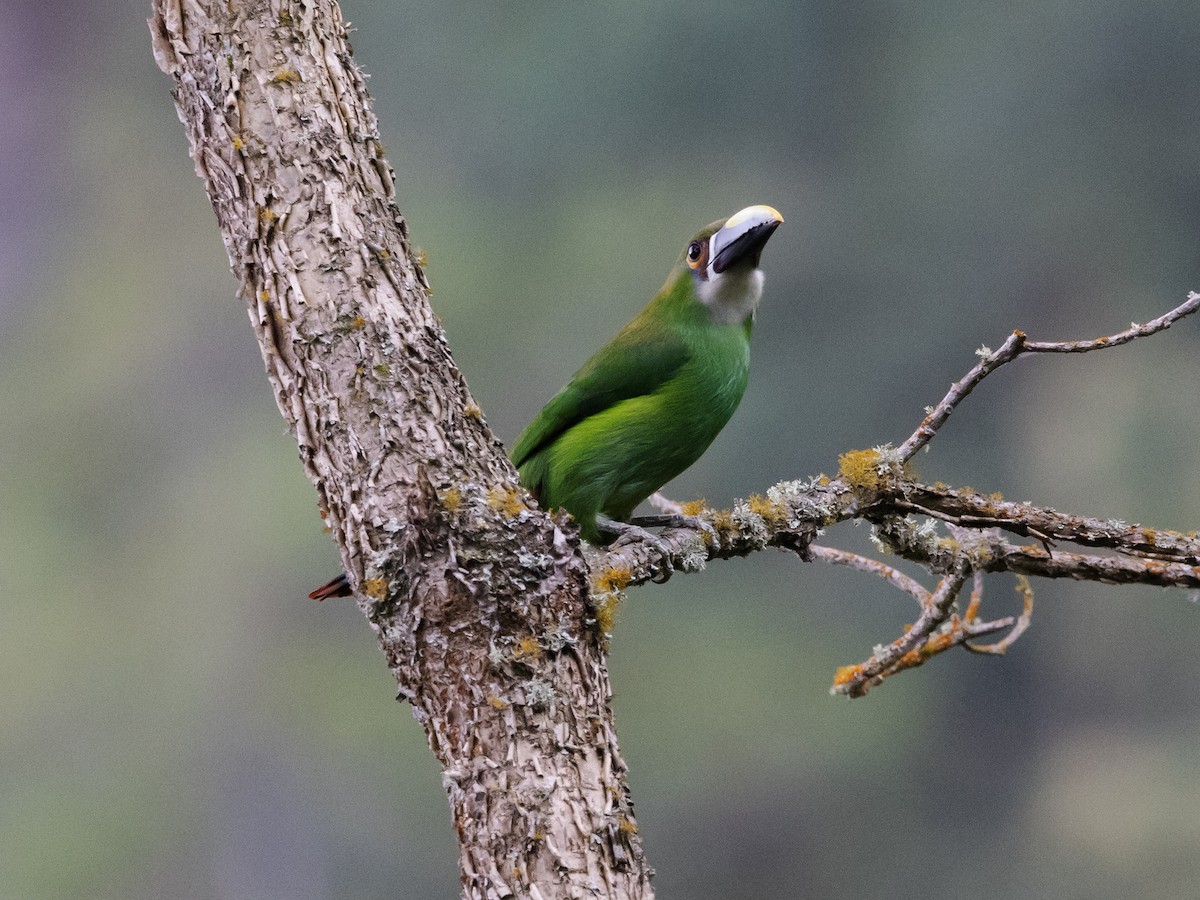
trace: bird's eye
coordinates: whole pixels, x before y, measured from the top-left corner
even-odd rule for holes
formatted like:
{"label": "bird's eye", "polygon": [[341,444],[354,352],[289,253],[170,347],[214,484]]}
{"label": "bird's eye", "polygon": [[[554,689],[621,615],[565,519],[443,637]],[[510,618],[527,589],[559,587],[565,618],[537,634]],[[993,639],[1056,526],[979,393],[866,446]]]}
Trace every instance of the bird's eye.
{"label": "bird's eye", "polygon": [[690,262],[694,262],[698,261],[702,253],[702,246],[700,241],[693,241],[689,246],[687,252],[687,257]]}

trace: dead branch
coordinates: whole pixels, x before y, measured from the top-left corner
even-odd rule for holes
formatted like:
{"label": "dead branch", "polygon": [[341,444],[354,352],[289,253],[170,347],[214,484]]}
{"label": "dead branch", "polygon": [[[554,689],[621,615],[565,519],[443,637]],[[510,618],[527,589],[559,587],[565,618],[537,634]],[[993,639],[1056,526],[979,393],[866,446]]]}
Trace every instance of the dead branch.
{"label": "dead branch", "polygon": [[[673,527],[659,536],[671,569],[689,572],[703,569],[708,560],[747,555],[770,546],[875,574],[917,600],[921,607],[917,623],[865,662],[838,670],[833,690],[858,697],[890,675],[919,664],[953,646],[962,645],[979,653],[1002,654],[1029,628],[1032,614],[1032,589],[1025,579],[1018,583],[1025,599],[1023,613],[983,623],[978,618],[984,573],[1010,572],[1022,577],[1065,578],[1107,584],[1137,584],[1200,589],[1200,535],[1075,514],[940,484],[928,485],[916,481],[905,465],[915,452],[929,443],[950,415],[988,374],[1027,353],[1089,353],[1160,333],[1200,308],[1200,293],[1192,292],[1184,303],[1160,317],[1106,337],[1068,342],[1034,342],[1015,330],[998,351],[980,350],[980,360],[927,414],[910,437],[896,449],[887,445],[842,455],[838,476],[780,483],[725,510],[701,509],[698,515],[710,531]],[[870,520],[881,549],[924,566],[939,582],[932,592],[885,562],[812,543],[821,530],[850,519]],[[601,555],[597,563],[601,569],[625,573],[624,584],[639,584],[663,574],[661,549],[634,543]],[[973,599],[965,616],[955,615],[955,600],[967,576],[974,579]],[[982,646],[971,639],[1012,628],[999,642]],[[1063,543],[1107,552],[1087,553],[1061,549]],[[1004,534],[1030,539],[1037,543],[1013,544]]]}

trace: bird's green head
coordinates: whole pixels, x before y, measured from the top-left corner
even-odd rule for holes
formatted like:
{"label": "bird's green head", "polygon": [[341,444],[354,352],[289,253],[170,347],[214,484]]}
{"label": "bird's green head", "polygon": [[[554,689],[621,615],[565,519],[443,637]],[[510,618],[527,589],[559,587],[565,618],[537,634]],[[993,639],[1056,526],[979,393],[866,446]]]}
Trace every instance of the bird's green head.
{"label": "bird's green head", "polygon": [[697,299],[710,309],[714,321],[729,324],[745,321],[755,311],[762,294],[763,276],[759,266],[762,250],[775,230],[784,220],[776,208],[757,204],[741,210],[725,220],[712,223],[694,236],[684,250],[681,263],[691,275]]}

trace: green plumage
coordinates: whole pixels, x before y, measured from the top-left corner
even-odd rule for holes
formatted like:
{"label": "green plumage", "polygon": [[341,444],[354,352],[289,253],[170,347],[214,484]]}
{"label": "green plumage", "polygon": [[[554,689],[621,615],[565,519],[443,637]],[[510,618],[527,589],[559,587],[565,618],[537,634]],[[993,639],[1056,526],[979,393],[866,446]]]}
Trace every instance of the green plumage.
{"label": "green plumage", "polygon": [[[698,234],[672,271],[664,287],[648,306],[587,362],[533,420],[514,445],[512,455],[522,481],[545,509],[565,508],[577,520],[587,541],[597,544],[606,542],[596,524],[597,513],[626,522],[638,504],[697,460],[732,416],[746,389],[749,370],[749,343],[757,292],[749,301],[742,317],[735,290],[704,303],[698,291],[722,278],[747,280],[747,290],[761,291],[761,276],[756,272],[759,252],[780,218],[752,243],[744,266],[721,275],[689,264],[689,254],[702,241],[707,259],[708,241],[723,228],[720,221]],[[732,298],[735,320],[727,322]]]}

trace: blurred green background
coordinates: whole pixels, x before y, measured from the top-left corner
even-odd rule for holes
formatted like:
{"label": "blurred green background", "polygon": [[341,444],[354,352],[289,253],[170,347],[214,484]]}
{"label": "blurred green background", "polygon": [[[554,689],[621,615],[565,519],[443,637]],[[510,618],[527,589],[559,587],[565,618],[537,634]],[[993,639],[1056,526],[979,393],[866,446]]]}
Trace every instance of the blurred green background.
{"label": "blurred green background", "polygon": [[[731,426],[669,493],[723,504],[781,479],[834,471],[839,451],[903,439],[950,382],[1017,326],[1044,340],[1096,336],[1163,313],[1200,285],[1200,4],[1188,2],[684,2],[404,4],[345,0],[414,238],[429,255],[435,303],[469,383],[498,436],[510,442],[550,393],[656,291],[683,242],[698,226],[753,202],[775,204],[788,219],[769,247],[751,387]],[[163,76],[152,62],[142,0],[16,1],[0,12],[0,510],[0,896],[16,898],[426,898],[456,896],[456,851],[438,770],[355,606],[304,599],[339,563],[280,418]],[[914,618],[913,604],[868,577],[768,553],[631,593],[611,645],[616,717],[661,897],[1195,898],[1200,890],[1200,611],[1183,592],[1039,583],[1034,628],[1003,660],[951,654],[852,703],[827,696],[831,675]],[[1103,355],[1025,360],[985,382],[918,463],[924,475],[1083,513],[1187,530],[1200,528],[1198,321]],[[989,580],[988,610],[1016,609],[1010,578]],[[863,550],[866,529],[839,527],[825,541]]]}

